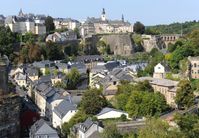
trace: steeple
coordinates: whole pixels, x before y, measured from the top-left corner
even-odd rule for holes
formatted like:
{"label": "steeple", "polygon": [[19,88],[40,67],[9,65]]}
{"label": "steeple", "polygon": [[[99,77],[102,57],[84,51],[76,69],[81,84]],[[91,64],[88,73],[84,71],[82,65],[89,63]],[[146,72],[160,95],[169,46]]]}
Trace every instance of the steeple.
{"label": "steeple", "polygon": [[103,8],[102,14],[104,14],[105,16],[106,12],[105,14],[105,9]]}
{"label": "steeple", "polygon": [[122,13],[122,22],[124,22],[124,15]]}
{"label": "steeple", "polygon": [[106,21],[106,13],[104,8],[103,7],[101,18],[102,21]]}
{"label": "steeple", "polygon": [[22,7],[19,12],[18,16],[24,16],[22,9]]}

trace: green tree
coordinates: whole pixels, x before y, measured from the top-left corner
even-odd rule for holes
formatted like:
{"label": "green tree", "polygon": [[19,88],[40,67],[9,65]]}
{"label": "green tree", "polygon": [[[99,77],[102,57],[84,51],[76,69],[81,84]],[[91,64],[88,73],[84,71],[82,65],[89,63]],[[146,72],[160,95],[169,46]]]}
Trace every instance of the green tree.
{"label": "green tree", "polygon": [[145,30],[145,26],[140,22],[137,21],[134,25],[133,29],[135,33],[140,34],[144,34]]}
{"label": "green tree", "polygon": [[45,68],[45,75],[50,75],[50,69],[49,68]]}
{"label": "green tree", "polygon": [[23,36],[23,42],[27,43],[28,44],[33,44],[35,40],[34,36],[32,32],[28,32],[24,34],[26,35]]}
{"label": "green tree", "polygon": [[0,27],[0,53],[3,55],[4,54],[8,56],[10,59],[10,56],[13,56],[13,52],[14,50],[13,45],[16,41],[16,37],[14,33],[12,33],[10,29],[8,28],[10,27]]}
{"label": "green tree", "polygon": [[197,131],[198,129],[199,119],[198,115],[192,114],[188,114],[184,115],[176,114],[174,117],[175,122],[176,122],[180,129],[186,137],[191,138],[198,138],[199,134],[198,136],[198,131]]}
{"label": "green tree", "polygon": [[55,30],[54,19],[50,16],[48,16],[45,20],[46,32],[49,33],[54,31]]}
{"label": "green tree", "polygon": [[112,123],[106,125],[102,134],[102,137],[105,138],[122,138],[122,136],[117,129],[116,125]]}
{"label": "green tree", "polygon": [[75,28],[74,31],[77,35],[77,38],[81,38],[80,32],[78,28]]}
{"label": "green tree", "polygon": [[178,85],[178,89],[177,89],[175,101],[179,108],[187,108],[191,107],[194,103],[194,96],[192,88],[190,82],[187,80],[181,80]]}
{"label": "green tree", "polygon": [[84,93],[81,101],[80,106],[81,107],[83,111],[85,111],[86,114],[95,115],[101,111],[102,109],[103,108],[107,106],[108,104],[108,103],[105,98],[102,94],[101,90],[97,89],[92,89],[88,90]]}
{"label": "green tree", "polygon": [[71,90],[74,89],[76,89],[78,82],[79,84],[80,78],[80,74],[76,68],[72,68],[71,70],[67,75],[68,82],[67,83],[67,88]]}
{"label": "green tree", "polygon": [[182,132],[181,132],[176,128],[171,128],[168,123],[165,122],[159,119],[157,119],[151,118],[153,119],[149,119],[146,123],[145,127],[144,127],[140,129],[138,134],[138,138],[185,138]]}
{"label": "green tree", "polygon": [[57,45],[53,43],[49,42],[50,43],[47,43],[45,50],[46,50],[47,58],[50,60],[59,60],[64,59],[64,55],[62,49],[62,47],[60,47]]}
{"label": "green tree", "polygon": [[142,116],[149,116],[160,115],[160,114],[168,109],[168,104],[167,106],[166,101],[164,97],[164,96],[159,93],[151,93],[147,92],[135,91],[134,93],[133,91],[127,103],[126,108],[126,109],[130,116],[135,116],[133,117]]}
{"label": "green tree", "polygon": [[61,82],[59,81],[53,85],[55,86],[53,87],[65,89],[66,91],[67,87],[67,84],[65,82]]}

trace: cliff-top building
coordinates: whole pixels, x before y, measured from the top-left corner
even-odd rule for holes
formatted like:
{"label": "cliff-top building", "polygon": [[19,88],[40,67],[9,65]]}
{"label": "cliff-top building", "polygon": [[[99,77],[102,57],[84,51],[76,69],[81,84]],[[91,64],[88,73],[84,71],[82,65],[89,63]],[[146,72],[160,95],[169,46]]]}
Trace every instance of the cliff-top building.
{"label": "cliff-top building", "polygon": [[131,25],[128,21],[124,21],[124,17],[123,14],[121,20],[109,20],[106,15],[105,9],[103,9],[102,13],[100,18],[93,18],[95,17],[90,18],[88,17],[86,21],[82,24],[81,29],[81,34],[83,37],[95,34],[99,34],[116,33],[122,33],[133,32],[133,25]]}
{"label": "cliff-top building", "polygon": [[44,24],[45,20],[45,16],[43,15],[26,14],[23,13],[21,9],[18,15],[19,16],[8,16],[5,20],[5,26],[7,26],[12,30],[10,31],[19,33],[24,34],[28,32],[32,32],[33,34],[40,35],[46,34],[46,26]]}

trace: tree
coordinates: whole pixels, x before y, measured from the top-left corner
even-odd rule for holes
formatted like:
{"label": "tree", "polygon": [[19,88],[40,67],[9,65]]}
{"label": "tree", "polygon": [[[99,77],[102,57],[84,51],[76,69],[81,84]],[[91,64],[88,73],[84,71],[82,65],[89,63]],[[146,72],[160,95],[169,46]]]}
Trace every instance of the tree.
{"label": "tree", "polygon": [[16,37],[14,33],[12,33],[9,27],[0,27],[0,52],[3,56],[4,54],[7,55],[9,57],[13,55],[13,51],[14,51],[13,47],[13,43],[17,42],[16,41],[16,38],[14,37]]}
{"label": "tree", "polygon": [[199,131],[197,131],[199,126],[199,119],[198,115],[192,114],[188,114],[184,115],[176,114],[174,117],[175,122],[176,122],[180,129],[186,137],[193,138],[197,138],[199,135],[198,136],[199,132],[198,134]]}
{"label": "tree", "polygon": [[145,30],[145,26],[140,22],[137,21],[134,25],[133,28],[134,32],[138,34],[144,34]]}
{"label": "tree", "polygon": [[74,31],[77,35],[77,38],[81,38],[80,32],[78,28],[75,28]]}
{"label": "tree", "polygon": [[194,103],[194,96],[192,88],[190,82],[187,80],[181,80],[178,85],[178,89],[177,89],[175,101],[179,108],[187,108],[191,107]]}
{"label": "tree", "polygon": [[57,45],[53,43],[49,42],[50,43],[47,43],[45,50],[46,50],[47,58],[50,60],[60,60],[64,58],[64,53],[63,55],[62,47],[60,47]]}
{"label": "tree", "polygon": [[89,89],[91,90],[87,90],[83,95],[82,100],[80,104],[80,106],[85,113],[91,115],[95,115],[101,111],[102,109],[103,108],[107,106],[108,104],[108,103],[105,98],[102,94],[101,90],[97,89]]}
{"label": "tree", "polygon": [[54,87],[58,88],[67,89],[67,84],[63,82],[58,81],[58,82],[54,84]]}
{"label": "tree", "polygon": [[34,36],[32,32],[28,32],[24,34],[26,35],[23,36],[23,42],[27,43],[28,44],[33,44],[35,40]]}
{"label": "tree", "polygon": [[176,128],[170,127],[168,123],[163,121],[159,119],[152,118],[152,119],[147,120],[145,127],[144,127],[140,129],[138,134],[138,138],[185,138],[182,132],[181,132]]}
{"label": "tree", "polygon": [[48,16],[45,20],[45,24],[47,33],[49,33],[55,30],[54,19],[50,16]]}
{"label": "tree", "polygon": [[160,114],[168,109],[168,104],[167,106],[166,101],[164,97],[164,96],[159,93],[153,93],[137,91],[133,91],[127,103],[126,108],[126,109],[130,116],[136,117],[139,116],[149,116],[160,115]]}
{"label": "tree", "polygon": [[122,138],[122,136],[117,129],[116,125],[112,123],[106,125],[102,134],[102,137],[105,138]]}
{"label": "tree", "polygon": [[67,75],[68,82],[67,83],[67,88],[71,90],[74,89],[76,89],[76,87],[80,80],[80,74],[76,68],[72,68],[71,70]]}

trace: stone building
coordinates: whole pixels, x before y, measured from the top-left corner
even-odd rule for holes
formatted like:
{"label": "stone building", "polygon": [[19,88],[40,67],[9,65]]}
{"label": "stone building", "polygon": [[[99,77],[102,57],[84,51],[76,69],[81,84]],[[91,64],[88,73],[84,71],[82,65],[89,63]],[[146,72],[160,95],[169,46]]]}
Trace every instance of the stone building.
{"label": "stone building", "polygon": [[190,57],[192,56],[188,57],[188,68],[187,72],[189,77],[195,79],[199,79],[199,57]]}
{"label": "stone building", "polygon": [[21,9],[18,16],[10,16],[6,17],[5,22],[5,26],[8,26],[12,32],[18,32],[16,33],[26,34],[24,33],[30,32],[37,35],[42,35],[46,34],[46,27],[44,23],[45,17],[37,15],[29,14],[24,14]]}
{"label": "stone building", "polygon": [[133,25],[127,21],[124,21],[124,17],[123,14],[121,20],[109,20],[106,15],[105,9],[103,9],[102,13],[100,18],[88,17],[86,21],[82,24],[81,29],[81,35],[84,37],[88,36],[86,35],[98,34],[102,34],[119,33],[129,33],[133,32]]}

